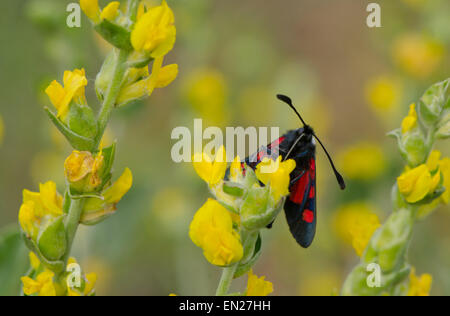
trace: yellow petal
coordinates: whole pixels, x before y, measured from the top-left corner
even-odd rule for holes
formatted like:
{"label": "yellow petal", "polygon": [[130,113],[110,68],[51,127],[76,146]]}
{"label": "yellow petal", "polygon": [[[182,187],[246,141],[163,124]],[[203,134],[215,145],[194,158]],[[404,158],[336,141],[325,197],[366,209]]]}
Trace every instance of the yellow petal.
{"label": "yellow petal", "polygon": [[38,257],[36,256],[34,252],[29,252],[29,256],[31,267],[34,269],[32,270],[36,270],[38,269],[40,265],[40,261]]}
{"label": "yellow petal", "polygon": [[110,187],[103,193],[106,203],[111,203],[115,204],[119,202],[122,198],[129,190],[132,186],[133,178],[131,171],[128,167],[125,170],[118,180]]}
{"label": "yellow petal", "polygon": [[216,154],[216,156],[212,166],[212,172],[209,184],[213,186],[222,181],[225,175],[227,167],[226,154],[225,147],[221,146]]}
{"label": "yellow petal", "polygon": [[97,275],[94,273],[88,273],[90,274],[86,274],[86,283],[84,293],[86,295],[90,295],[93,290],[94,290],[97,280]]}
{"label": "yellow petal", "polygon": [[102,20],[106,19],[111,21],[115,19],[117,16],[119,12],[118,11],[120,4],[120,2],[118,1],[114,1],[110,3],[102,10],[100,17],[101,21]]}
{"label": "yellow petal", "polygon": [[56,296],[56,292],[54,284],[51,282],[46,282],[42,287],[39,293],[39,296],[50,297]]}
{"label": "yellow petal", "polygon": [[407,117],[403,119],[402,124],[402,133],[405,133],[413,129],[417,124],[417,113],[415,109],[415,104],[411,104],[410,107],[409,113]]}
{"label": "yellow petal", "polygon": [[39,292],[41,287],[41,284],[27,276],[25,277],[21,277],[21,280],[23,284],[23,290],[25,295],[31,295]]}
{"label": "yellow petal", "polygon": [[448,204],[450,199],[450,159],[446,157],[440,161],[439,165],[443,175],[443,184],[446,190],[442,195],[441,197],[442,201],[446,204]]}
{"label": "yellow petal", "polygon": [[227,230],[217,229],[210,228],[212,229],[208,230],[205,236],[205,241],[203,245],[204,255],[207,260],[212,264],[218,266],[227,266],[234,263],[238,262],[242,258],[243,254],[243,247],[241,243],[238,235],[231,232]]}
{"label": "yellow petal", "polygon": [[249,296],[266,296],[273,292],[273,284],[270,282],[265,280],[265,276],[259,277],[259,278],[255,275],[254,275],[252,269],[248,274],[248,281],[246,295]]}
{"label": "yellow petal", "polygon": [[427,165],[430,171],[434,171],[438,168],[439,164],[439,161],[441,156],[441,152],[437,150],[433,150],[430,154],[427,161]]}
{"label": "yellow petal", "polygon": [[98,16],[100,12],[99,6],[98,4],[98,0],[80,0],[80,6],[81,8],[88,18],[94,21],[96,21],[98,20]]}
{"label": "yellow petal", "polygon": [[63,214],[62,207],[62,197],[57,193],[56,189],[56,185],[53,181],[49,181],[44,184],[40,184],[40,194],[41,200],[47,212],[52,215],[58,216]]}
{"label": "yellow petal", "polygon": [[418,202],[419,201],[423,199],[430,191],[432,184],[432,179],[430,173],[427,171],[419,175],[411,193],[406,197],[407,202],[412,203]]}
{"label": "yellow petal", "polygon": [[131,41],[133,46],[136,51],[144,51],[150,54],[151,57],[156,58],[161,57],[168,53],[172,48],[174,44],[176,35],[176,30],[174,24],[174,16],[172,11],[164,0],[161,5],[150,9],[149,11],[140,16],[131,34]]}
{"label": "yellow petal", "polygon": [[19,222],[24,232],[28,235],[32,237],[36,237],[35,235],[36,233],[35,224],[39,224],[38,220],[35,216],[34,209],[34,205],[35,205],[33,201],[28,201],[24,203],[23,203],[19,211]]}
{"label": "yellow petal", "polygon": [[94,160],[91,153],[86,151],[81,152],[79,151],[73,151],[71,155],[66,159],[64,165],[65,175],[69,182],[75,182],[79,181],[89,174],[93,170]]}
{"label": "yellow petal", "polygon": [[158,88],[163,88],[167,86],[175,80],[178,74],[178,65],[176,64],[170,64],[170,65],[162,67],[160,70],[155,87]]}

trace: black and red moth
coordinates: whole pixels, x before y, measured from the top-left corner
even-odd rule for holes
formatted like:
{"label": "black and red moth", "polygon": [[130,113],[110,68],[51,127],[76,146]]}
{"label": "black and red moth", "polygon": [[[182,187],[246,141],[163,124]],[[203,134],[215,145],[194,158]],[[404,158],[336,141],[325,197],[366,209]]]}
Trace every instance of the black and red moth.
{"label": "black and red moth", "polygon": [[290,159],[294,159],[296,163],[296,167],[291,174],[291,178],[289,190],[290,194],[286,200],[284,206],[286,218],[291,232],[293,236],[300,245],[305,248],[310,246],[315,236],[317,216],[316,215],[316,174],[315,151],[315,139],[317,140],[325,152],[329,160],[341,189],[345,189],[345,183],[342,176],[337,171],[330,156],[320,140],[315,134],[312,128],[306,124],[298,112],[293,105],[291,99],[284,95],[277,95],[277,98],[287,104],[293,109],[304,125],[303,127],[295,130],[291,130],[270,144],[261,148],[255,153],[245,159],[245,163],[254,170],[259,163],[266,157],[276,160],[278,155],[281,155],[283,160]]}

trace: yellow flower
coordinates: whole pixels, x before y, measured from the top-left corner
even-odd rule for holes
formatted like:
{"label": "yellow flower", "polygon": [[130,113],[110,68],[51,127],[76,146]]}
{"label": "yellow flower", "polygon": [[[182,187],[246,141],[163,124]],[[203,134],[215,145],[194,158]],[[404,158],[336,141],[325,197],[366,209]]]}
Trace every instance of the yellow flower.
{"label": "yellow flower", "polygon": [[115,19],[119,13],[118,10],[120,6],[120,2],[118,1],[114,1],[110,3],[101,11],[100,18],[102,20],[106,19],[111,21]]}
{"label": "yellow flower", "polygon": [[356,235],[357,231],[357,227],[362,223],[367,222],[371,222],[366,219],[373,219],[373,215],[375,215],[378,211],[374,206],[366,202],[358,201],[360,202],[355,202],[344,205],[338,208],[334,215],[333,222],[334,229],[338,236],[345,242],[351,245],[353,244],[353,240]]}
{"label": "yellow flower", "polygon": [[36,256],[34,252],[29,252],[29,256],[31,267],[34,269],[32,270],[36,270],[38,269],[40,265],[40,261],[38,257]]}
{"label": "yellow flower", "polygon": [[354,220],[354,225],[350,228],[349,232],[352,238],[352,245],[358,255],[361,256],[366,248],[373,234],[381,225],[377,215],[373,213],[360,213]]}
{"label": "yellow flower", "polygon": [[135,50],[140,52],[144,52],[154,58],[162,57],[168,53],[173,48],[176,37],[176,29],[174,25],[174,16],[172,11],[164,0],[161,5],[150,9],[139,18],[131,34],[131,42]]}
{"label": "yellow flower", "polygon": [[407,202],[411,203],[415,203],[424,199],[427,195],[435,190],[439,184],[440,180],[440,173],[439,171],[432,175],[431,175],[429,167],[425,164],[423,164],[415,168],[406,170],[402,175],[397,178],[397,182],[400,193],[404,196]]}
{"label": "yellow flower", "polygon": [[196,213],[190,227],[189,235],[194,244],[203,249],[205,258],[212,264],[219,266],[227,266],[240,260],[243,255],[243,249],[239,235],[233,228],[233,222],[229,211],[223,207],[220,203],[213,199],[209,199]]}
{"label": "yellow flower", "polygon": [[246,296],[266,296],[273,292],[273,284],[270,282],[265,280],[265,276],[259,277],[255,275],[254,275],[252,270],[250,270],[248,274],[248,282],[247,287]]}
{"label": "yellow flower", "polygon": [[52,103],[58,111],[57,116],[64,120],[67,115],[69,110],[69,106],[72,100],[80,104],[86,104],[85,93],[85,87],[88,83],[86,78],[84,69],[76,69],[73,71],[65,71],[64,74],[64,80],[63,78],[64,87],[59,83],[55,80],[49,85],[45,91],[49,97]]}
{"label": "yellow flower", "polygon": [[266,185],[269,185],[271,189],[271,195],[275,201],[279,201],[283,196],[289,195],[290,174],[295,168],[296,164],[294,160],[290,159],[282,162],[282,157],[278,156],[276,162],[266,157],[257,167],[256,171],[256,175],[259,180]]}
{"label": "yellow flower", "polygon": [[384,172],[386,165],[385,156],[380,146],[374,143],[366,142],[360,142],[348,147],[338,154],[337,161],[344,175],[350,179],[361,180],[371,180],[379,176]]}
{"label": "yellow flower", "polygon": [[98,0],[80,0],[80,6],[82,10],[86,15],[89,19],[97,23],[99,20],[100,9],[99,7]]}
{"label": "yellow flower", "polygon": [[200,177],[202,179],[207,182],[209,186],[214,186],[223,180],[227,169],[226,152],[224,146],[221,146],[217,152],[214,162],[211,157],[205,153],[198,153],[194,154],[193,159],[193,165],[196,172]]}
{"label": "yellow flower", "polygon": [[429,274],[423,274],[419,277],[418,278],[415,274],[415,270],[413,267],[410,274],[410,281],[409,285],[408,296],[429,296],[429,293],[431,289],[432,283],[432,276]]}
{"label": "yellow flower", "polygon": [[[78,190],[88,192],[95,190],[102,182],[100,175],[101,168],[103,167],[104,158],[101,150],[95,157],[90,152],[86,151],[73,151],[71,155],[65,160],[64,167],[66,179],[72,184],[76,185]],[[87,182],[82,180],[87,179]]]}
{"label": "yellow flower", "polygon": [[[67,288],[67,292],[68,296],[88,296],[92,295],[95,291],[95,286],[97,281],[97,277],[96,273],[90,273],[83,276],[84,286],[84,287],[83,291],[77,288],[71,288],[68,284]],[[71,257],[70,257],[68,261],[68,266],[72,264],[78,264],[75,258]]]}
{"label": "yellow flower", "polygon": [[56,292],[55,287],[53,281],[54,273],[48,270],[46,270],[38,275],[35,281],[27,276],[21,278],[23,285],[23,290],[25,295],[32,295],[37,293],[40,296],[56,296]]}
{"label": "yellow flower", "polygon": [[446,204],[448,204],[450,199],[450,158],[446,157],[439,162],[440,170],[442,171],[443,175],[443,184],[446,190],[442,195],[441,197],[442,201]]}
{"label": "yellow flower", "polygon": [[152,74],[149,75],[147,67],[139,69],[131,69],[128,78],[129,84],[124,85],[121,90],[118,99],[117,104],[122,105],[132,100],[140,99],[145,96],[151,96],[155,88],[164,88],[174,81],[178,75],[178,64],[172,64],[162,67],[163,57],[154,60],[152,68]]}
{"label": "yellow flower", "polygon": [[118,203],[127,192],[128,192],[132,185],[133,177],[130,169],[126,168],[123,173],[116,182],[115,182],[107,189],[105,191],[102,195],[103,195],[106,203],[110,203],[114,204]]}
{"label": "yellow flower", "polygon": [[373,109],[384,114],[388,111],[392,110],[399,105],[402,93],[402,86],[394,79],[386,76],[382,76],[373,79],[368,82],[366,88],[366,99]]}
{"label": "yellow flower", "polygon": [[190,74],[186,80],[185,86],[186,96],[191,107],[197,112],[198,112],[205,121],[211,124],[223,124],[224,118],[226,119],[227,111],[225,111],[228,95],[227,83],[222,73],[213,69],[200,69]]}
{"label": "yellow flower", "polygon": [[402,127],[402,133],[404,133],[408,132],[417,126],[417,119],[418,119],[416,110],[415,109],[415,104],[411,104],[410,107],[410,109],[407,117],[404,118],[401,125]]}
{"label": "yellow flower", "polygon": [[445,51],[444,46],[440,42],[422,35],[412,33],[404,35],[395,41],[393,47],[393,53],[394,59],[397,63],[404,71],[413,76],[419,78],[425,78],[435,71],[442,61],[444,56]]}
{"label": "yellow flower", "polygon": [[40,184],[40,192],[37,193],[26,190],[23,191],[23,203],[19,211],[19,223],[26,234],[34,239],[36,239],[42,219],[46,216],[56,217],[63,214],[62,205],[63,200],[61,195],[56,190],[56,184],[50,181],[44,184]]}

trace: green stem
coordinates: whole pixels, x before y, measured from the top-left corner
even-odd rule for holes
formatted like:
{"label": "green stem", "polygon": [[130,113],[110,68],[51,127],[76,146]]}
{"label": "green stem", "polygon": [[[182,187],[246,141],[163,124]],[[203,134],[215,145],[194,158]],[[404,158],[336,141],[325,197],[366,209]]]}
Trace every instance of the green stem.
{"label": "green stem", "polygon": [[[114,108],[118,95],[119,95],[122,82],[126,69],[126,62],[129,52],[122,50],[121,49],[116,57],[114,68],[113,77],[109,87],[103,104],[99,114],[98,121],[99,132],[95,140],[93,151],[97,150],[107,125],[110,119],[111,113]],[[63,258],[63,259],[66,266],[68,260],[81,217],[85,199],[72,199],[70,207],[65,223],[67,238],[67,251]]]}
{"label": "green stem", "polygon": [[108,89],[101,109],[98,118],[98,133],[94,143],[94,148],[91,150],[93,151],[97,150],[102,138],[105,131],[107,125],[110,119],[111,113],[115,106],[116,101],[119,94],[125,72],[127,68],[126,63],[129,53],[129,52],[124,50],[120,50],[116,57],[113,74],[112,80]]}
{"label": "green stem", "polygon": [[137,13],[139,5],[139,1],[137,0],[129,0],[128,2],[128,6],[127,10],[129,15],[129,17],[132,22],[136,22]]}
{"label": "green stem", "polygon": [[226,296],[229,290],[236,270],[238,266],[238,263],[237,263],[230,267],[228,267],[223,269],[220,281],[218,287],[216,291],[216,296]]}

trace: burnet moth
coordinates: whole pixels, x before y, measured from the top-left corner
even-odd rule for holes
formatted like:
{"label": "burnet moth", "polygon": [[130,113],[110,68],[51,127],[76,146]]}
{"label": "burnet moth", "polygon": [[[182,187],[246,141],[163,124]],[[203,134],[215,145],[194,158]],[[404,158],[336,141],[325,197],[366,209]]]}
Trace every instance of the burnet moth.
{"label": "burnet moth", "polygon": [[254,170],[259,163],[266,157],[276,160],[278,155],[281,155],[283,160],[290,159],[294,159],[296,163],[296,168],[291,174],[290,186],[289,188],[290,194],[285,201],[284,208],[287,221],[293,236],[300,245],[305,248],[310,246],[315,236],[317,216],[316,215],[316,196],[317,192],[316,187],[315,140],[317,140],[323,149],[328,158],[337,180],[341,189],[345,189],[345,183],[343,178],[336,169],[332,160],[326,149],[311,127],[307,125],[299,113],[294,106],[290,98],[284,95],[277,95],[277,98],[291,107],[303,124],[303,127],[298,129],[289,131],[285,134],[267,146],[260,148],[258,152],[245,159],[245,163]]}

